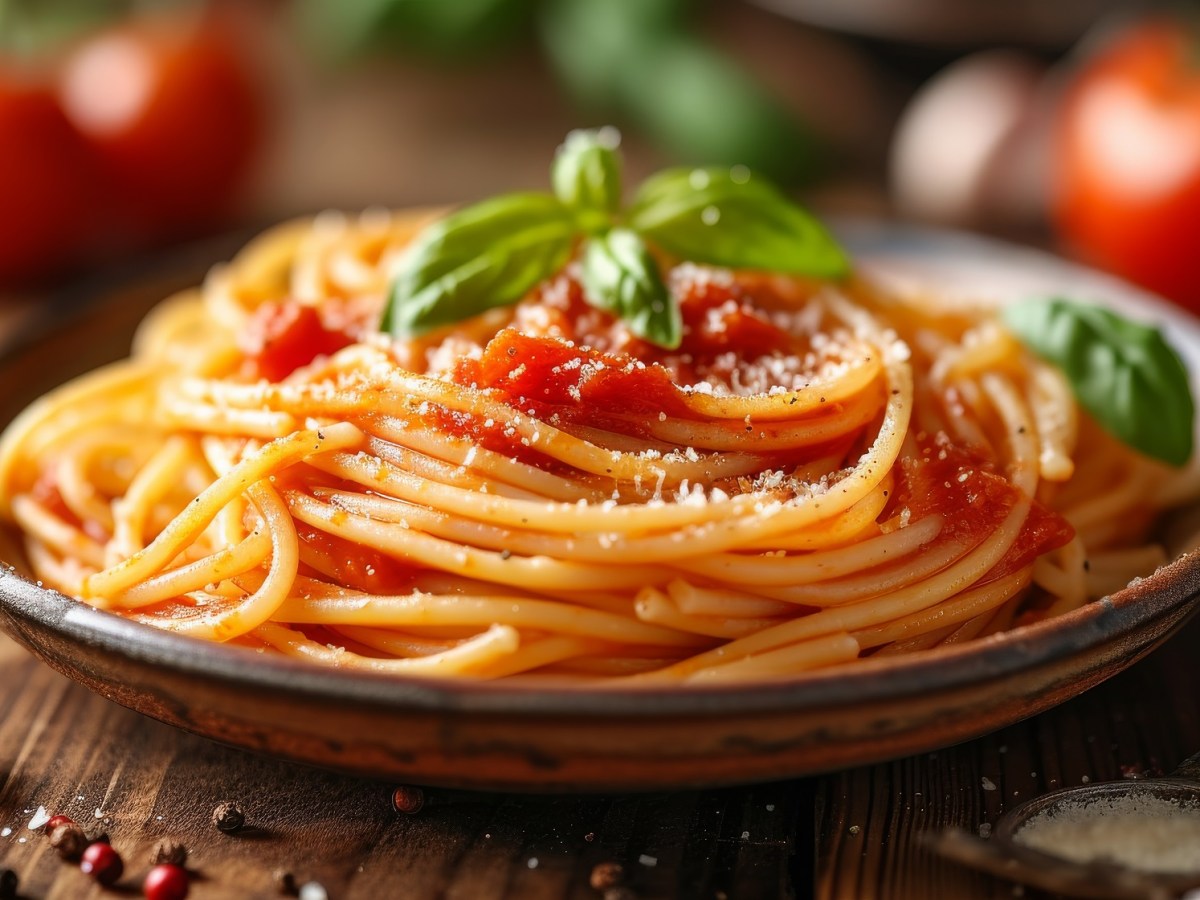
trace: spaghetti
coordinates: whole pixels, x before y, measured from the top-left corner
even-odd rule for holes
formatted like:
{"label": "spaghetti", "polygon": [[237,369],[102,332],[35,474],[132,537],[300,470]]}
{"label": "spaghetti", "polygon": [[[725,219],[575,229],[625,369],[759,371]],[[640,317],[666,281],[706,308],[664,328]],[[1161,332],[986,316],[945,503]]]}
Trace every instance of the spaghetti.
{"label": "spaghetti", "polygon": [[664,262],[685,323],[683,346],[667,351],[634,338],[621,321],[584,303],[572,265],[517,304],[410,341],[391,341],[375,325],[397,257],[429,215],[372,215],[352,221],[334,215],[284,227],[259,238],[201,287],[161,304],[140,327],[130,359],[76,380],[35,403],[9,427],[0,444],[0,504],[23,533],[35,577],[93,605],[175,633],[276,651],[322,664],[404,674],[651,683],[761,679],[969,640],[1069,610],[1166,561],[1163,548],[1148,542],[1166,469],[1117,443],[1080,413],[1061,374],[1030,356],[987,310],[945,309],[928,298],[892,296],[860,278],[837,285]]}

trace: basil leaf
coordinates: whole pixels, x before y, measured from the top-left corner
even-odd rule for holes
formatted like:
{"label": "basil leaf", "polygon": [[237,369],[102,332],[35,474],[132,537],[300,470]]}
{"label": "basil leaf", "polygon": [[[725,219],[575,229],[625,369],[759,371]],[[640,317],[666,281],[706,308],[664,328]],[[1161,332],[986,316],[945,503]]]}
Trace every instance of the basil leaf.
{"label": "basil leaf", "polygon": [[598,212],[594,228],[603,228],[620,207],[621,195],[620,158],[616,152],[620,139],[619,133],[612,127],[592,131],[572,131],[557,152],[552,169],[552,182],[555,194],[563,204],[583,213]]}
{"label": "basil leaf", "polygon": [[566,264],[572,248],[576,227],[571,213],[555,198],[547,194],[507,194],[461,210],[427,227],[410,247],[393,285],[381,327],[400,339],[418,336],[432,329],[455,323],[491,308],[515,303],[536,285]]}
{"label": "basil leaf", "polygon": [[679,305],[664,283],[655,260],[638,234],[628,229],[616,228],[601,236],[590,238],[584,245],[581,258],[581,280],[585,298],[591,305],[610,311],[624,320],[633,334],[666,349],[676,349],[682,341],[682,321]]}
{"label": "basil leaf", "polygon": [[1070,382],[1079,402],[1104,428],[1135,450],[1176,466],[1184,465],[1192,455],[1194,435],[1194,406],[1187,371],[1181,359],[1158,329],[1135,323],[1100,307],[1055,298],[1029,301],[1006,307],[1002,315],[1007,325],[1037,355],[1059,367]]}
{"label": "basil leaf", "polygon": [[672,169],[648,179],[639,190],[629,217],[630,226],[676,256],[689,260],[733,268],[766,270],[818,277],[843,277],[850,269],[846,255],[819,222],[766,181],[740,166],[731,168]]}

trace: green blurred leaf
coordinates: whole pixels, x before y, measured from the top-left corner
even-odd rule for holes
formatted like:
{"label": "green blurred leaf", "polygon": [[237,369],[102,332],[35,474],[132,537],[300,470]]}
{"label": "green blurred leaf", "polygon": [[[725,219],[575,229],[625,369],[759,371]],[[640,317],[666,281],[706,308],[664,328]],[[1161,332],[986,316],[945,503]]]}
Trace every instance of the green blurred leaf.
{"label": "green blurred leaf", "polygon": [[0,52],[30,58],[51,53],[61,46],[129,14],[131,4],[129,0],[19,0],[0,0]]}
{"label": "green blurred leaf", "polygon": [[797,184],[812,176],[819,168],[818,142],[815,136],[736,63],[700,41],[685,35],[665,36],[638,59],[629,61],[622,109],[645,131],[684,162],[727,165],[742,164],[784,183]]}
{"label": "green blurred leaf", "polygon": [[494,46],[513,36],[530,17],[533,5],[526,0],[300,0],[298,10],[302,28],[309,42],[331,57],[344,58],[377,48],[398,45],[436,56],[459,57]]}
{"label": "green blurred leaf", "polygon": [[546,0],[541,8],[540,27],[546,49],[558,73],[569,89],[580,101],[601,109],[614,109],[622,106],[627,88],[621,69],[631,58],[656,43],[660,35],[678,32],[684,27],[688,11],[697,5],[691,0]]}
{"label": "green blurred leaf", "polygon": [[686,162],[748,165],[785,183],[794,184],[811,178],[820,170],[820,143],[813,133],[741,67],[687,31],[687,11],[694,5],[681,0],[555,0],[544,5],[540,23],[547,51],[560,77],[580,101],[625,119],[677,159]]}

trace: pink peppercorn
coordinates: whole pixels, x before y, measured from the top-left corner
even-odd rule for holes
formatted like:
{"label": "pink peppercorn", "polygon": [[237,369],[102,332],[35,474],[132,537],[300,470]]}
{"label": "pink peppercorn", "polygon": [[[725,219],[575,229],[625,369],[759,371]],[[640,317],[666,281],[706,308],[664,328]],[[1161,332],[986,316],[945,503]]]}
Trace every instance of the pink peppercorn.
{"label": "pink peppercorn", "polygon": [[123,872],[123,862],[119,854],[107,842],[96,842],[89,845],[83,853],[79,868],[86,874],[90,875],[99,883],[106,886],[114,884],[121,876]]}
{"label": "pink peppercorn", "polygon": [[179,866],[171,864],[161,864],[153,867],[147,875],[143,883],[143,893],[147,900],[183,900],[187,897],[189,889],[189,880],[186,870]]}

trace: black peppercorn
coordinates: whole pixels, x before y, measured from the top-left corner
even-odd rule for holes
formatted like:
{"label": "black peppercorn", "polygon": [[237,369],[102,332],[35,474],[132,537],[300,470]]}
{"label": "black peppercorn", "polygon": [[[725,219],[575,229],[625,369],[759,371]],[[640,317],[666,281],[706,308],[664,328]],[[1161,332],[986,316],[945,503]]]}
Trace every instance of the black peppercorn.
{"label": "black peppercorn", "polygon": [[79,860],[88,845],[88,840],[82,828],[73,822],[57,826],[49,835],[49,843],[59,854],[63,859],[74,861]]}
{"label": "black peppercorn", "polygon": [[421,788],[407,785],[402,785],[394,790],[392,797],[392,805],[396,812],[407,815],[415,815],[425,806],[425,794]]}
{"label": "black peppercorn", "polygon": [[163,840],[158,843],[151,854],[151,866],[167,864],[182,867],[186,865],[188,854],[187,848],[181,843],[171,840]]}
{"label": "black peppercorn", "polygon": [[245,814],[238,804],[230,801],[226,801],[217,805],[213,811],[212,820],[216,828],[223,833],[231,834],[240,830],[245,825]]}
{"label": "black peppercorn", "polygon": [[625,875],[623,866],[616,862],[601,862],[594,867],[591,873],[589,881],[592,888],[599,891],[603,891],[614,887],[622,883]]}
{"label": "black peppercorn", "polygon": [[296,896],[299,892],[299,887],[292,872],[282,869],[278,869],[273,872],[273,881],[279,893],[286,896]]}
{"label": "black peppercorn", "polygon": [[17,900],[17,891],[19,884],[18,876],[14,870],[8,868],[0,869],[0,900]]}

